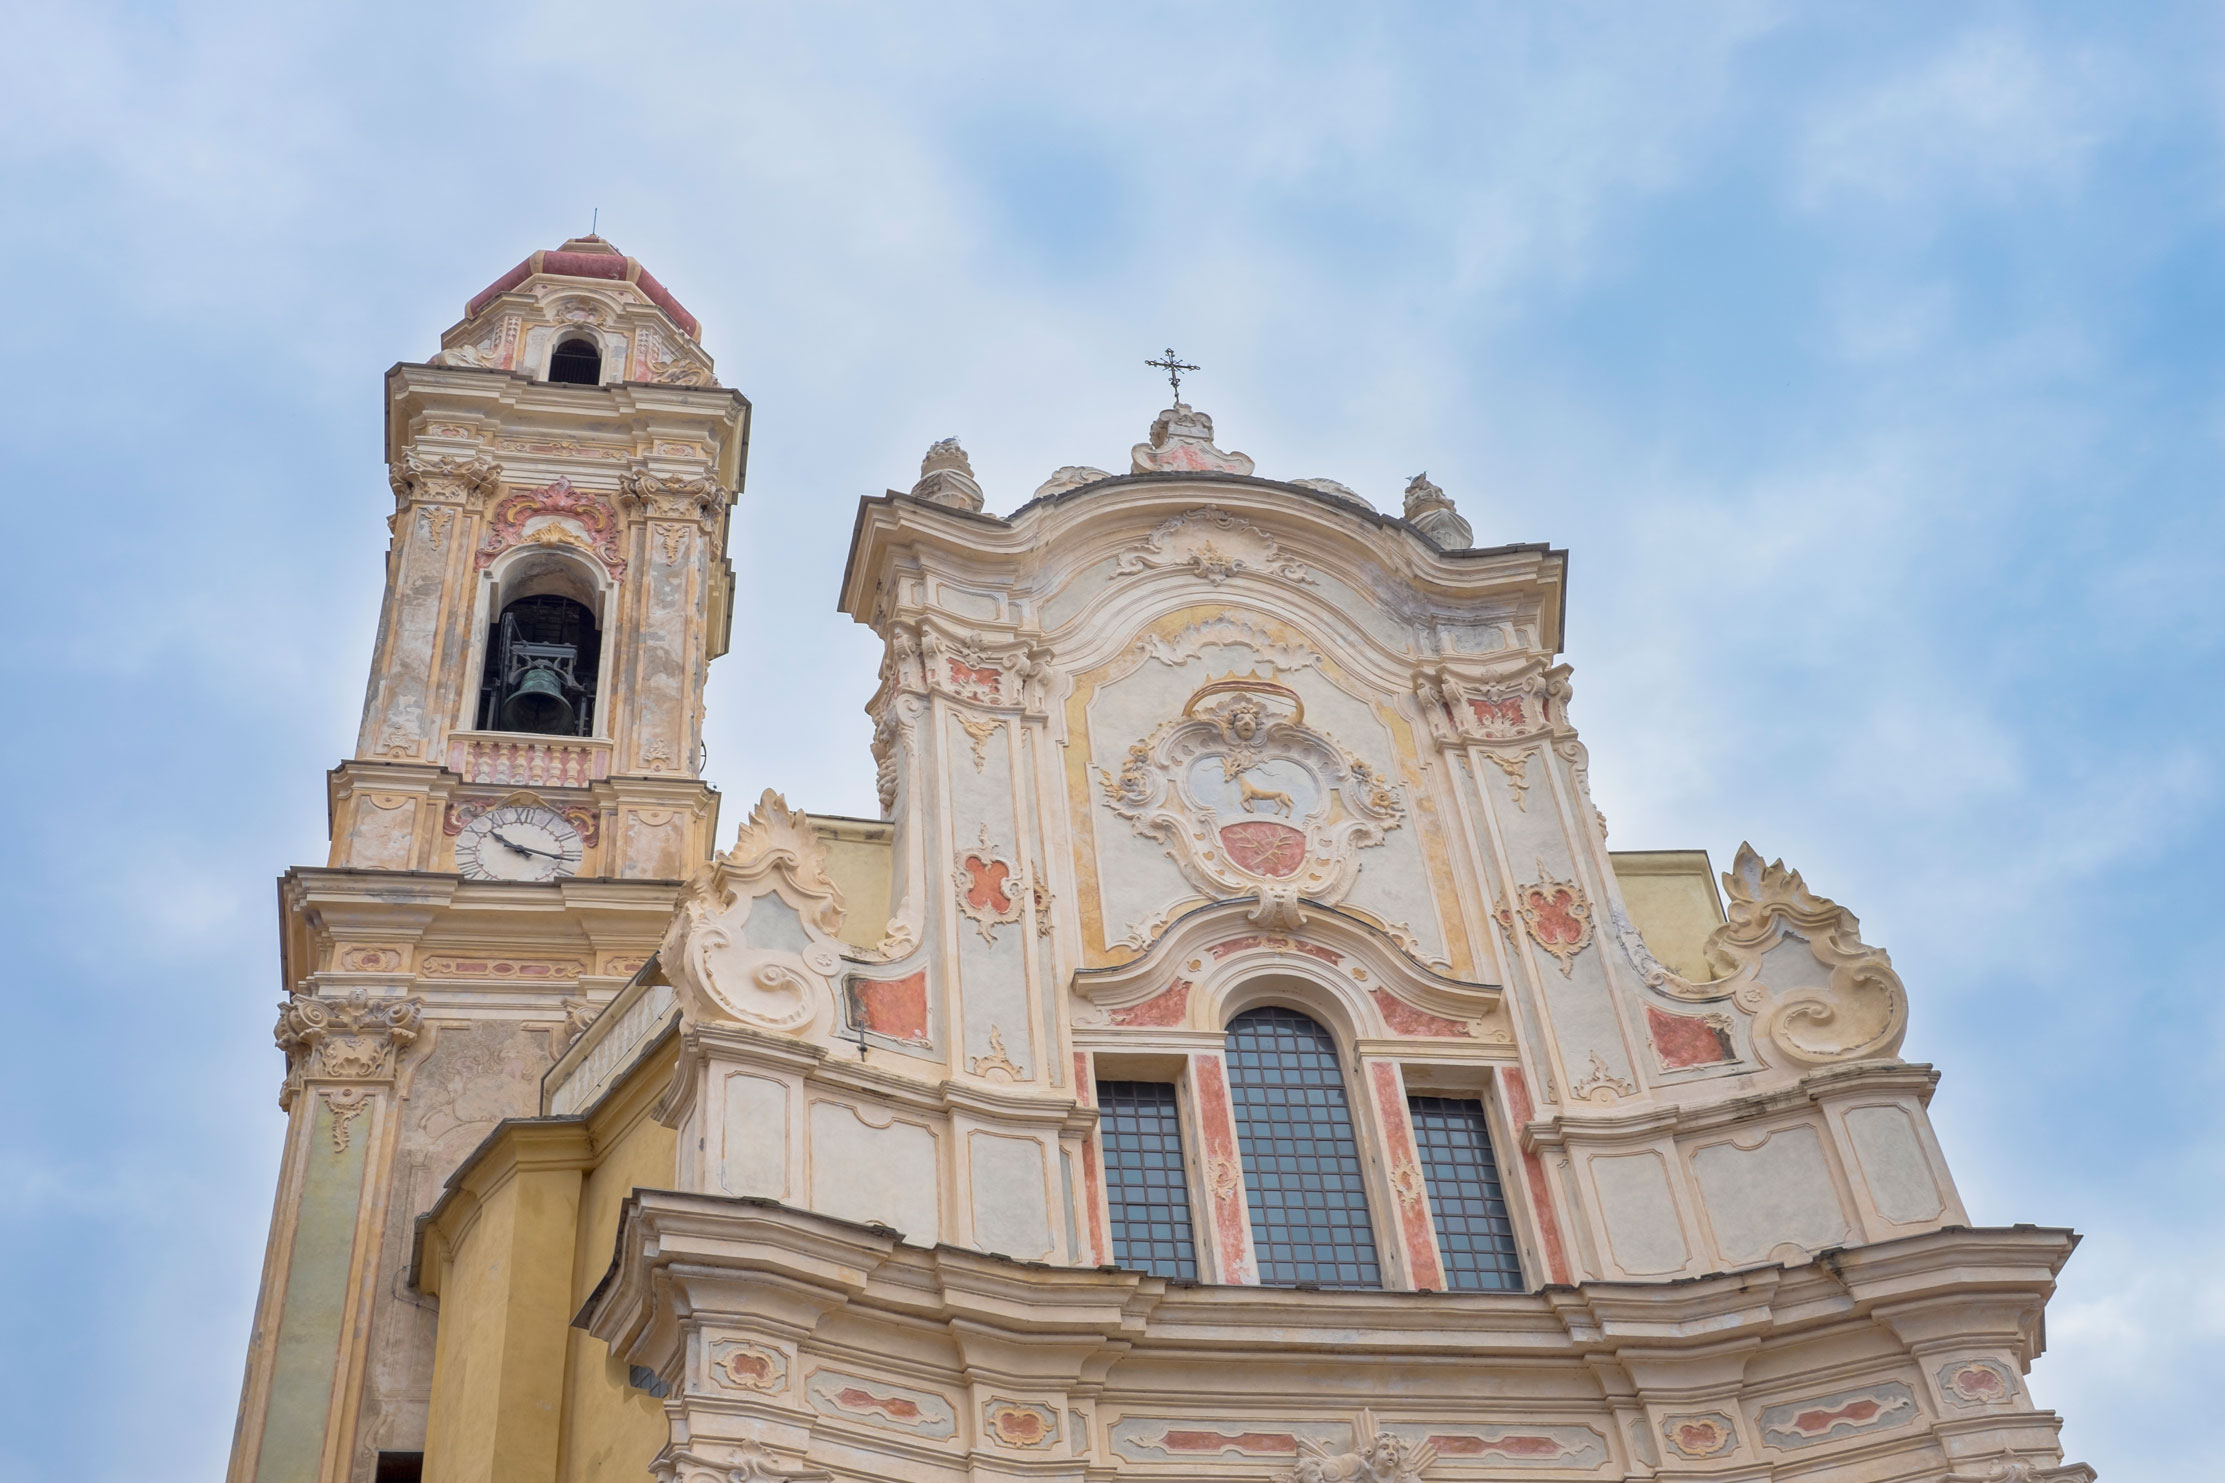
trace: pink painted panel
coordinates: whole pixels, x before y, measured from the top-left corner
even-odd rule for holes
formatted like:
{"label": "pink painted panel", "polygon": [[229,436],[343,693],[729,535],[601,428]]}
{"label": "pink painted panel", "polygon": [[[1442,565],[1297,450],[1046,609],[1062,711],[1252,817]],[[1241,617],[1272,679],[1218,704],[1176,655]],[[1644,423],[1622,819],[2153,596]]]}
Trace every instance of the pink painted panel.
{"label": "pink painted panel", "polygon": [[[1568,1284],[1571,1279],[1556,1211],[1542,1162],[1534,1151],[1524,1150],[1522,1159],[1525,1181],[1538,1222],[1541,1245],[1548,1269],[1549,1280],[1556,1284]],[[1534,1108],[1523,1072],[1511,1066],[1501,1073],[1510,1126],[1518,1140],[1521,1127],[1534,1118]]]}
{"label": "pink painted panel", "polygon": [[1211,1210],[1222,1281],[1246,1285],[1255,1281],[1246,1250],[1244,1185],[1224,1067],[1219,1056],[1201,1055],[1193,1058],[1192,1068],[1205,1162],[1205,1183]]}
{"label": "pink painted panel", "polygon": [[1426,1182],[1418,1161],[1401,1075],[1395,1063],[1374,1061],[1368,1068],[1389,1161],[1401,1235],[1415,1288],[1443,1291],[1447,1285],[1435,1249],[1425,1198]]}

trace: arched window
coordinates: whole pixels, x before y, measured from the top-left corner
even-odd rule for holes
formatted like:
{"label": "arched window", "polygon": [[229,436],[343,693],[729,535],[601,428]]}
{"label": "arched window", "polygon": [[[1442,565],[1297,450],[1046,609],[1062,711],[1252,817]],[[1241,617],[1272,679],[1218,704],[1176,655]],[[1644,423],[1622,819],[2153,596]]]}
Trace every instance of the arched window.
{"label": "arched window", "polygon": [[484,730],[561,735],[592,735],[600,653],[600,634],[592,611],[582,603],[558,594],[520,597],[503,608],[490,633],[482,679],[479,727]]}
{"label": "arched window", "polygon": [[575,337],[563,341],[554,348],[550,358],[548,376],[549,382],[593,386],[601,383],[601,355],[599,347],[590,339]]}
{"label": "arched window", "polygon": [[1316,1285],[1327,1288],[1375,1288],[1381,1285],[1360,1160],[1334,1040],[1319,1024],[1292,1009],[1271,1006],[1248,1011],[1231,1022],[1226,1040],[1227,1065],[1260,1281],[1263,1285]]}

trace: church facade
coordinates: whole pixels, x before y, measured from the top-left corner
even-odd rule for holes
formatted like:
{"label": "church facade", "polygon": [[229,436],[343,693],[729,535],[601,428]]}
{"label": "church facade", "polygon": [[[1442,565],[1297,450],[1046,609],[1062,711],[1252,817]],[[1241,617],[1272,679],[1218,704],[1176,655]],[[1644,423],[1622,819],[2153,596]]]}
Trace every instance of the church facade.
{"label": "church facade", "polygon": [[812,818],[769,790],[728,830],[700,773],[704,678],[729,639],[731,510],[744,478],[751,406],[717,381],[694,319],[642,265],[592,236],[532,256],[473,298],[433,359],[388,372],[387,457],[396,497],[384,608],[356,753],[330,773],[331,858],[281,879],[285,1152],[229,1474],[235,1483],[565,1481],[1480,1483],[1519,1479],[2089,1480],[2025,1385],[2070,1232],[1971,1226],[1925,1111],[1938,1073],[1900,1058],[1907,990],[1851,912],[1746,847],[1716,885],[1703,853],[1609,851],[1561,662],[1566,553],[1485,542],[1424,476],[1389,515],[1333,480],[1265,477],[1178,394],[1118,471],[1068,466],[1000,518],[954,440],[934,445],[911,489],[861,501],[838,605],[885,645],[870,712],[882,818]]}

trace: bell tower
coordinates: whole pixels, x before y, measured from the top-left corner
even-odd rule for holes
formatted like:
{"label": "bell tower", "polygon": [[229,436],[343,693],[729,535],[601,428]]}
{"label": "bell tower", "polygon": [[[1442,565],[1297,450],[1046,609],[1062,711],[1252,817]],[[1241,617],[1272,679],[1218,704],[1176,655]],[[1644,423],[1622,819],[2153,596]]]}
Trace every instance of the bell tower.
{"label": "bell tower", "polygon": [[573,828],[580,853],[557,874],[672,880],[705,855],[715,804],[699,780],[704,668],[726,645],[732,580],[724,549],[729,504],[746,456],[749,403],[716,385],[693,318],[639,263],[592,236],[532,256],[472,300],[432,364],[396,366],[388,375],[386,451],[397,502],[384,605],[356,753],[332,775],[333,865],[548,878],[551,863],[505,845],[527,840],[520,824],[486,837],[495,849],[456,849],[474,819],[511,790],[534,790]]}
{"label": "bell tower", "polygon": [[731,609],[728,518],[745,469],[750,403],[717,383],[694,316],[637,261],[594,235],[535,252],[472,298],[430,361],[395,365],[385,379],[385,453],[395,498],[382,609],[355,752],[329,773],[329,862],[288,871],[280,885],[287,1141],[230,1472],[234,1480],[405,1478],[422,1443],[432,1362],[433,1310],[405,1281],[414,1225],[460,1160],[503,1118],[536,1114],[540,1076],[655,950],[683,880],[709,860],[719,798],[700,778],[706,666],[726,649]]}

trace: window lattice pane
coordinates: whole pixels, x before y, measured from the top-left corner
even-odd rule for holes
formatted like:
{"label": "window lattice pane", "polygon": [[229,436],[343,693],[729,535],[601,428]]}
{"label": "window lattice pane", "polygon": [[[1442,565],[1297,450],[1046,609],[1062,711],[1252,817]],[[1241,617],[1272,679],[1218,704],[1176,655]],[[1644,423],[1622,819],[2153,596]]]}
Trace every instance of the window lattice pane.
{"label": "window lattice pane", "polygon": [[1197,1274],[1175,1089],[1167,1083],[1099,1081],[1097,1088],[1114,1259],[1122,1267],[1165,1277],[1195,1279]]}
{"label": "window lattice pane", "polygon": [[1323,1287],[1376,1288],[1380,1279],[1361,1166],[1334,1042],[1321,1026],[1293,1010],[1270,1006],[1245,1013],[1231,1023],[1227,1040],[1227,1062],[1260,1280],[1265,1285],[1317,1284]]}
{"label": "window lattice pane", "polygon": [[1523,1286],[1516,1245],[1480,1101],[1415,1096],[1409,1099],[1410,1114],[1447,1281],[1453,1290],[1521,1290]]}

